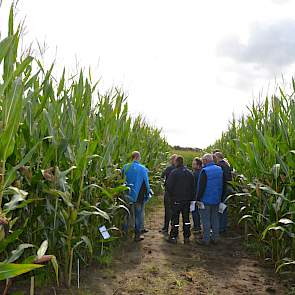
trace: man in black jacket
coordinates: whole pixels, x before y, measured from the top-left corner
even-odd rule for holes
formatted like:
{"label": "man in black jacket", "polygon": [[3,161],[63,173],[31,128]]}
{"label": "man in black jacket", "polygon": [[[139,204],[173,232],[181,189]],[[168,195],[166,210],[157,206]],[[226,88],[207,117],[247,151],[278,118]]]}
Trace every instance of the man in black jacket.
{"label": "man in black jacket", "polygon": [[175,166],[175,161],[178,155],[174,154],[170,157],[170,161],[171,165],[166,168],[163,172],[161,176],[161,177],[165,179],[164,186],[165,187],[164,202],[165,213],[164,218],[164,225],[162,229],[159,231],[166,235],[168,234],[169,226],[171,220],[172,214],[171,202],[169,196],[169,194],[167,190],[167,181],[170,174],[176,167]]}
{"label": "man in black jacket", "polygon": [[[226,198],[226,197],[233,193],[234,193],[234,191],[230,183],[233,179],[233,170],[229,163],[228,162],[224,157],[224,156],[221,151],[216,151],[214,154],[214,158],[217,165],[221,167],[223,171],[224,182],[224,186],[222,198],[223,202]],[[228,217],[228,212],[227,207],[224,212],[220,215],[220,221],[219,219],[220,225],[220,233],[225,233],[227,229]]]}
{"label": "man in black jacket", "polygon": [[167,188],[172,205],[172,227],[168,241],[172,243],[177,243],[177,241],[179,230],[179,221],[180,213],[182,214],[183,224],[184,243],[188,243],[190,235],[190,202],[195,199],[195,180],[193,175],[185,166],[184,168],[183,157],[179,156],[175,159],[176,168],[171,173],[167,181]]}

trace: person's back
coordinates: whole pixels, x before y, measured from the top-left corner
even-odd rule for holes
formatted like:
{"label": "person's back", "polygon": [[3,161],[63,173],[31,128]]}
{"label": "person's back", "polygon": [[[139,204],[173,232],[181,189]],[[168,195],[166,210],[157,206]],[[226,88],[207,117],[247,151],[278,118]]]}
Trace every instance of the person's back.
{"label": "person's back", "polygon": [[223,191],[223,172],[221,168],[222,167],[217,166],[212,162],[207,164],[206,164],[201,173],[202,174],[204,173],[207,181],[202,199],[202,202],[206,205],[215,205],[220,204]]}
{"label": "person's back", "polygon": [[175,160],[177,156],[178,155],[174,154],[170,157],[170,166],[167,167],[162,173],[161,177],[165,179],[164,184],[165,191],[164,196],[164,211],[165,209],[164,218],[164,224],[161,230],[159,231],[166,235],[167,233],[168,235],[169,225],[171,220],[172,214],[171,202],[170,199],[169,194],[167,190],[167,181],[172,171],[176,168],[175,165]]}
{"label": "person's back", "polygon": [[190,201],[194,200],[194,191],[195,183],[193,174],[186,167],[182,166],[173,170],[170,175],[168,181],[168,186],[167,188],[170,194],[171,194],[171,198],[175,201]]}
{"label": "person's back", "polygon": [[213,155],[209,154],[205,154],[202,159],[203,163],[203,168],[200,175],[199,180],[197,196],[197,200],[199,204],[199,211],[203,227],[203,239],[199,242],[202,244],[208,245],[211,239],[214,244],[218,241],[219,237],[219,217],[218,212],[223,192],[224,186],[223,177],[223,173],[222,168],[216,165],[213,160]]}
{"label": "person's back", "polygon": [[148,176],[148,172],[147,168],[139,163],[140,159],[140,153],[136,151],[132,153],[132,158],[133,162],[125,165],[122,171],[122,173],[125,178],[126,184],[129,188],[129,194],[128,194],[130,205],[130,214],[133,218],[132,223],[134,223],[135,235],[135,241],[139,241],[144,238],[141,234],[144,229],[144,204],[148,199],[148,197],[151,192]]}
{"label": "person's back", "polygon": [[142,185],[145,184],[146,187],[150,187],[149,186],[147,175],[147,171],[146,167],[141,164],[137,161],[132,161],[134,162],[125,165],[123,169],[123,172],[125,176],[127,185],[130,189],[129,195],[131,203],[132,202],[136,202],[138,197],[138,195]]}
{"label": "person's back", "polygon": [[190,232],[190,221],[189,217],[190,213],[190,201],[194,200],[195,196],[194,195],[195,182],[193,174],[183,165],[183,157],[178,156],[176,160],[176,169],[172,171],[168,179],[167,183],[167,187],[172,203],[172,227],[168,241],[172,243],[176,243],[179,231],[179,220],[180,214],[182,214],[183,224],[183,228],[184,242],[187,243],[189,242]]}

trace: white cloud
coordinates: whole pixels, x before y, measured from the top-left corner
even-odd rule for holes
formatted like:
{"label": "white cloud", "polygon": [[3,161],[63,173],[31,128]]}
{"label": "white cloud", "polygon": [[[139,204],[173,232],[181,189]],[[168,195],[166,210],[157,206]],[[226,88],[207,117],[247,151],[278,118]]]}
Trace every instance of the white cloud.
{"label": "white cloud", "polygon": [[274,23],[258,23],[252,24],[246,44],[242,43],[238,36],[229,37],[218,45],[217,50],[218,55],[229,57],[240,63],[252,63],[261,68],[267,68],[271,70],[284,67],[289,65],[295,61],[295,41],[293,37],[295,30],[295,19],[293,20],[284,20]]}
{"label": "white cloud", "polygon": [[292,0],[272,0],[272,2],[276,4],[283,5],[288,3]]}

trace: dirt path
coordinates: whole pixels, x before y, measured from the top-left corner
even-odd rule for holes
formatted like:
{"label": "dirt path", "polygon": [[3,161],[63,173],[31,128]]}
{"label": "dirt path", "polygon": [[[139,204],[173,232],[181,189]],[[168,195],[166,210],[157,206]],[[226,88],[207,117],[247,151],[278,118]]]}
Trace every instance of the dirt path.
{"label": "dirt path", "polygon": [[183,245],[181,236],[177,245],[168,244],[158,231],[161,226],[163,215],[163,209],[159,207],[148,215],[145,226],[150,230],[143,242],[137,243],[130,241],[125,242],[115,255],[113,263],[109,268],[92,270],[83,278],[82,289],[78,294],[115,294],[119,295],[132,294],[156,295],[190,294],[287,294],[286,289],[278,283],[271,269],[263,268],[255,259],[246,254],[242,246],[240,237],[233,234],[223,238],[219,245],[206,247],[198,246],[194,241],[189,245]]}

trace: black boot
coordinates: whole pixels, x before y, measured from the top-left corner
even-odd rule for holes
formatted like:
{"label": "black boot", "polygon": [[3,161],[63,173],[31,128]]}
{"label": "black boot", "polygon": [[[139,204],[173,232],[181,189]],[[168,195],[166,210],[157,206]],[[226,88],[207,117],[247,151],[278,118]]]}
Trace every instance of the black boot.
{"label": "black boot", "polygon": [[177,244],[177,238],[169,237],[167,240],[167,242],[173,244]]}
{"label": "black boot", "polygon": [[184,238],[184,244],[189,244],[190,243],[190,239],[188,238]]}

